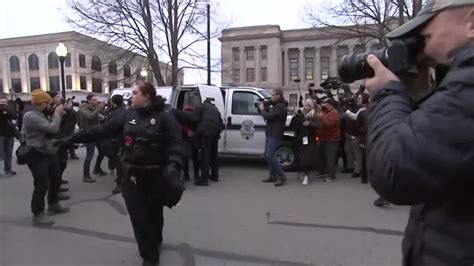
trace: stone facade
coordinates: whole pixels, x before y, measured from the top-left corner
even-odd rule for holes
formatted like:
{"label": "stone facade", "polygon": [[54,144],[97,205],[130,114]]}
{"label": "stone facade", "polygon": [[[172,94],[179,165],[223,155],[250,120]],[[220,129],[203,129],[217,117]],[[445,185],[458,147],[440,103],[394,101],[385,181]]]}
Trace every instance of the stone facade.
{"label": "stone facade", "polygon": [[[238,85],[260,87],[269,89],[282,88],[286,98],[290,103],[290,107],[296,107],[299,96],[298,84],[302,95],[308,97],[308,86],[313,82],[319,89],[319,84],[328,77],[338,76],[338,62],[343,55],[358,53],[380,48],[376,43],[369,42],[365,45],[360,44],[359,39],[347,39],[336,29],[316,28],[293,30],[281,30],[278,25],[263,25],[247,27],[233,28],[224,30],[220,39],[221,43],[222,73],[222,84],[234,84]],[[300,83],[293,82],[296,79],[300,79]],[[354,84],[353,89],[357,88]]]}
{"label": "stone facade", "polygon": [[[16,97],[28,100],[30,91],[39,88],[46,90],[61,90],[60,75],[60,66],[55,51],[59,42],[63,42],[69,51],[65,63],[66,90],[68,97],[73,95],[82,99],[88,93],[93,91],[104,98],[113,88],[128,87],[140,76],[140,72],[147,67],[147,59],[142,56],[79,33],[73,31],[59,33],[4,39],[0,39],[0,94],[14,92]],[[171,77],[166,64],[163,64],[162,73],[169,81]],[[183,72],[179,78],[179,84],[183,83]],[[151,79],[151,71],[147,76]]]}

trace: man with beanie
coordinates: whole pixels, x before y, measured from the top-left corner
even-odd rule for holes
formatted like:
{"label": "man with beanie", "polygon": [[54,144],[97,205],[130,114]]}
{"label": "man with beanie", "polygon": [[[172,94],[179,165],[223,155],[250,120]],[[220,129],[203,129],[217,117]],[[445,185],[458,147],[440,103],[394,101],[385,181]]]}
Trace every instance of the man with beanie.
{"label": "man with beanie", "polygon": [[[99,125],[99,113],[103,110],[104,106],[103,104],[99,104],[97,96],[93,94],[89,94],[86,98],[88,102],[80,107],[80,113],[81,129],[85,130]],[[84,162],[83,171],[83,181],[89,183],[93,183],[97,180],[92,179],[90,175],[90,165],[93,158],[96,145],[96,143],[92,142],[86,144],[86,157]]]}
{"label": "man with beanie", "polygon": [[16,128],[12,121],[17,118],[15,114],[7,105],[8,101],[4,98],[0,98],[0,160],[3,154],[5,176],[9,177],[10,176],[16,175],[16,172],[12,170],[12,166],[11,164],[12,160],[12,156],[14,144],[14,139]]}
{"label": "man with beanie", "polygon": [[57,154],[57,149],[53,144],[53,136],[59,133],[60,126],[64,110],[62,105],[57,107],[54,111],[51,120],[48,119],[49,107],[52,102],[52,98],[45,92],[40,89],[37,89],[32,92],[31,103],[33,107],[31,111],[26,112],[23,119],[22,133],[24,134],[26,145],[32,148],[28,167],[32,173],[34,181],[34,189],[32,197],[31,208],[33,215],[33,224],[38,225],[49,226],[55,223],[47,217],[44,211],[45,206],[44,197],[48,191],[48,214],[51,215],[68,212],[70,210],[59,205],[57,196],[60,183],[60,167]]}
{"label": "man with beanie", "polygon": [[322,103],[322,109],[323,113],[320,118],[321,127],[320,132],[320,145],[321,157],[324,162],[323,166],[325,177],[323,180],[325,182],[329,182],[333,181],[336,177],[336,167],[338,151],[340,143],[341,138],[340,125],[340,117],[338,111],[336,110],[337,104],[335,100],[331,98],[326,98]]}

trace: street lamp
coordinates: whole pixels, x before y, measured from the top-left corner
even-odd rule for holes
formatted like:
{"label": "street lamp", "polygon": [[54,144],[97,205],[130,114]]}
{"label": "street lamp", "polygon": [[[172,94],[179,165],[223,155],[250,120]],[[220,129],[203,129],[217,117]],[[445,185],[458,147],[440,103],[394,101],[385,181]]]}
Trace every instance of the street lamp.
{"label": "street lamp", "polygon": [[143,69],[140,73],[141,76],[145,78],[147,78],[148,74],[148,71],[145,69]]}
{"label": "street lamp", "polygon": [[196,0],[196,3],[202,2],[200,3],[206,3],[207,11],[207,85],[211,86],[211,56],[210,29],[210,0]]}
{"label": "street lamp", "polygon": [[61,42],[60,42],[56,49],[56,53],[58,57],[60,62],[61,72],[61,83],[62,97],[65,101],[66,97],[65,80],[64,66],[64,62],[68,52],[66,46]]}

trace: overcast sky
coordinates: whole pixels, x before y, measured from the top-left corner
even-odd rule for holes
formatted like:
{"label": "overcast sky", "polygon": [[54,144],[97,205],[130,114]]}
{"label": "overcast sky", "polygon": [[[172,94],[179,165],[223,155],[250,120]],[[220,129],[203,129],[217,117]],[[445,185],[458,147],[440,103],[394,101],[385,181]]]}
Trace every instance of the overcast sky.
{"label": "overcast sky", "polygon": [[[66,0],[0,0],[0,39],[5,38],[74,30],[71,26],[64,22],[64,14],[68,12]],[[303,20],[304,8],[309,2],[315,5],[322,0],[211,0],[211,4],[217,4],[219,8],[219,19],[225,21],[231,21],[231,27],[249,26],[253,25],[274,24],[280,25],[281,29],[291,29],[307,27]],[[205,72],[199,73],[199,71],[186,71],[185,78],[185,83],[204,83],[206,78]],[[220,42],[217,40],[213,40],[212,45],[213,53],[213,57],[220,55]],[[220,84],[220,75],[213,75],[213,83]]]}

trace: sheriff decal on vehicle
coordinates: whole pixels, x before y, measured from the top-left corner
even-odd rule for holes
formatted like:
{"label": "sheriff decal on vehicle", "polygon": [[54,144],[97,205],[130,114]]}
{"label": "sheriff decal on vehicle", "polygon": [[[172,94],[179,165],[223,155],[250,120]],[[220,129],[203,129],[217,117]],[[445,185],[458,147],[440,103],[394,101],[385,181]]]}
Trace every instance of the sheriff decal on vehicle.
{"label": "sheriff decal on vehicle", "polygon": [[254,137],[255,129],[253,121],[249,119],[247,119],[243,121],[241,129],[241,134],[244,139],[248,140]]}

